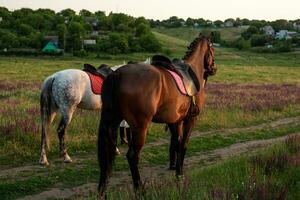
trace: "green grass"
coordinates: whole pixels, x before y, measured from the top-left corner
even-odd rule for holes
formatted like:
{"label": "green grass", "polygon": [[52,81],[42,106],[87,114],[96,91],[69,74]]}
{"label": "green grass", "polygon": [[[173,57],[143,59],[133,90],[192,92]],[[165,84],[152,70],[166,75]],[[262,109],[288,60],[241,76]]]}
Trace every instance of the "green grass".
{"label": "green grass", "polygon": [[[300,165],[299,158],[300,142],[299,138],[294,140],[294,145],[288,142],[270,147],[266,150],[262,150],[254,154],[241,156],[221,162],[209,167],[203,167],[199,165],[194,166],[191,170],[187,172],[185,180],[177,180],[173,178],[163,178],[149,183],[145,194],[139,198],[144,199],[224,199],[277,199],[281,197],[283,199],[299,199],[300,195]],[[123,188],[108,191],[109,199],[131,199],[134,195],[130,189]]]}
{"label": "green grass", "polygon": [[[17,88],[0,91],[0,143],[0,169],[6,169],[19,166],[37,164],[39,158],[40,136],[39,93],[40,85],[45,78],[57,71],[69,68],[81,69],[84,63],[90,63],[97,66],[103,63],[111,65],[117,65],[130,60],[144,60],[152,55],[147,53],[136,53],[127,55],[101,55],[97,57],[93,54],[86,58],[77,58],[68,56],[60,57],[0,57],[0,86],[18,84]],[[67,132],[66,145],[71,156],[86,158],[88,160],[67,165],[61,164],[61,160],[57,160],[58,156],[58,141],[56,133],[57,119],[51,129],[51,149],[48,155],[49,161],[54,166],[25,174],[0,179],[0,191],[1,197],[11,199],[29,194],[34,194],[53,187],[71,187],[90,182],[97,182],[99,169],[96,158],[96,147],[99,118],[99,112],[77,110]],[[299,54],[295,53],[269,54],[260,54],[248,52],[240,52],[232,49],[222,48],[216,48],[216,59],[218,71],[216,76],[209,78],[208,83],[237,84],[241,85],[252,84],[273,84],[280,85],[285,84],[300,85],[300,65]],[[200,131],[215,130],[238,127],[245,127],[287,117],[300,116],[300,105],[296,103],[289,103],[282,105],[254,111],[240,109],[237,101],[234,107],[220,109],[204,108],[196,125],[195,129]],[[226,135],[213,134],[199,138],[191,139],[188,151],[188,156],[193,156],[200,152],[226,147],[237,142],[242,142],[259,139],[264,139],[281,136],[300,131],[300,126],[295,124],[271,129],[243,132]],[[172,34],[156,30],[155,34],[165,49],[170,49],[172,57],[183,57],[186,46],[196,32],[191,32],[182,29]],[[141,163],[148,166],[165,165],[168,161],[168,144],[156,147],[145,147],[141,157]],[[163,125],[151,124],[147,137],[147,142],[159,141],[170,137],[169,133],[163,132]],[[116,161],[115,170],[128,170],[127,160],[119,156]],[[166,189],[171,197],[178,198],[176,190]],[[207,104],[215,97],[208,91]],[[157,196],[161,193],[156,191]],[[193,195],[188,197],[193,199]],[[3,134],[4,130],[8,132]]]}
{"label": "green grass", "polygon": [[[64,165],[57,161],[53,163],[55,167],[46,168],[37,173],[37,175],[33,174],[24,180],[18,180],[18,174],[15,178],[10,177],[0,180],[0,193],[9,198],[24,196],[24,195],[37,193],[49,188],[54,187],[58,184],[62,184],[66,187],[72,187],[90,182],[97,182],[98,178],[99,170],[95,152],[89,152],[89,159],[68,165]],[[261,139],[266,139],[278,137],[286,135],[300,131],[300,125],[296,125],[292,126],[284,126],[277,128],[264,129],[256,131],[246,131],[227,135],[213,134],[192,139],[189,145],[187,153],[187,157],[193,156],[200,152],[208,151],[229,146],[238,142],[243,142]],[[141,155],[141,165],[146,166],[166,165],[168,162],[168,144],[160,146],[144,148]],[[118,156],[114,166],[114,170],[128,170],[128,164],[124,156]],[[38,188],[34,187],[39,184]]]}

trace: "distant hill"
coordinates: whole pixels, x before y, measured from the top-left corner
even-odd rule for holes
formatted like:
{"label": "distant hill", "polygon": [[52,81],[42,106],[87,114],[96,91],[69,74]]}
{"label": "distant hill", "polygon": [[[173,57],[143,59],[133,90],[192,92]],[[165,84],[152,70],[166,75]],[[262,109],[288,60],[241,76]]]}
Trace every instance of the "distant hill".
{"label": "distant hill", "polygon": [[[206,29],[200,29],[187,27],[173,28],[166,28],[160,27],[162,28],[154,28],[153,31],[159,33],[160,33],[177,38],[179,38],[188,42],[193,40],[201,31],[202,31]],[[229,41],[233,41],[238,38],[241,34],[242,32],[246,30],[248,26],[241,26],[241,27],[221,28],[210,28],[209,30],[215,31],[219,31],[221,34],[221,36],[222,40]]]}
{"label": "distant hill", "polygon": [[190,41],[185,40],[179,37],[173,36],[172,36],[154,31],[151,32],[153,32],[155,36],[162,45],[162,46],[166,48],[172,52],[172,56],[179,57],[183,56],[183,55],[186,50],[186,48]]}

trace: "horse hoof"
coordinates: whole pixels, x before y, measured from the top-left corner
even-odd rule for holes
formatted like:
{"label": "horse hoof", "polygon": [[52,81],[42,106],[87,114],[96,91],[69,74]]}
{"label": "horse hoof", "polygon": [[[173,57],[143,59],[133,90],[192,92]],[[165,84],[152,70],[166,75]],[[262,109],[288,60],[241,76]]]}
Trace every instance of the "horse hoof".
{"label": "horse hoof", "polygon": [[67,153],[64,157],[64,163],[72,163],[73,162],[69,155]]}
{"label": "horse hoof", "polygon": [[46,160],[40,160],[39,163],[40,165],[47,166],[49,165],[49,162]]}
{"label": "horse hoof", "polygon": [[184,175],[178,175],[176,176],[178,181],[183,181],[185,179]]}

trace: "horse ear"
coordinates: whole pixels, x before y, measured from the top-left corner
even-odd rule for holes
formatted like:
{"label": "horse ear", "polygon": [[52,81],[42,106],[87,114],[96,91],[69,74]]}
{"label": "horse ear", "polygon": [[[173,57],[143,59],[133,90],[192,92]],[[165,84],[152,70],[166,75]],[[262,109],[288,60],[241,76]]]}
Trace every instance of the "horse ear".
{"label": "horse ear", "polygon": [[199,37],[203,36],[202,35],[202,32],[200,32],[198,36]]}

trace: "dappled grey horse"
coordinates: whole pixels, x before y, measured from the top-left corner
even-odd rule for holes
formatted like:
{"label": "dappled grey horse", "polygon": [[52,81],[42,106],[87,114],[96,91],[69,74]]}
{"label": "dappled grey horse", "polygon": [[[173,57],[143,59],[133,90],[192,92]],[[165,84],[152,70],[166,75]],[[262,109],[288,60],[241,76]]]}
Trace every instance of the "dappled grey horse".
{"label": "dappled grey horse", "polygon": [[[73,114],[77,107],[80,108],[90,110],[97,110],[102,108],[101,96],[93,93],[89,77],[87,73],[81,70],[75,69],[69,69],[57,72],[46,78],[42,86],[41,91],[40,103],[41,109],[41,118],[42,126],[41,141],[40,158],[39,163],[42,165],[49,165],[46,153],[46,147],[49,147],[49,140],[48,136],[49,128],[55,117],[58,112],[61,112],[61,117],[57,131],[59,139],[59,146],[60,154],[66,163],[72,162],[72,160],[68,154],[65,145],[65,134],[67,127],[71,121]],[[121,64],[110,69],[115,70],[122,66]],[[150,62],[148,59],[144,62]]]}

